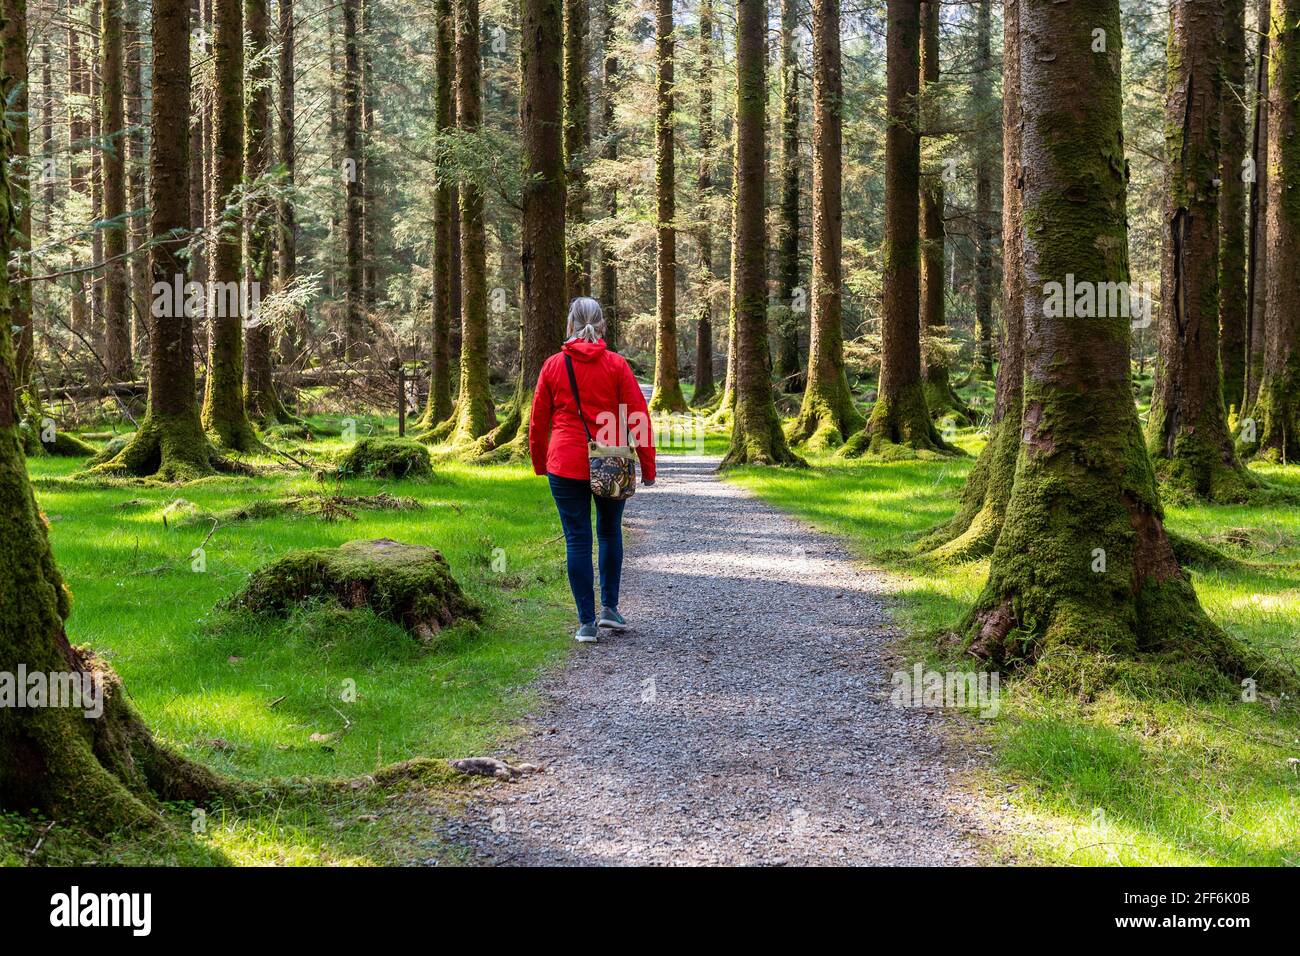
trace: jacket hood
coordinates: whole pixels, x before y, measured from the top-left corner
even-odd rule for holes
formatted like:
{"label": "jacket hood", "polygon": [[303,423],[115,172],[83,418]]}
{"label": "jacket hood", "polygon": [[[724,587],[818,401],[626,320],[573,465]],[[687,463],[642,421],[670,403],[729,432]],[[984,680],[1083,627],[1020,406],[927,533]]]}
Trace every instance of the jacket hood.
{"label": "jacket hood", "polygon": [[603,338],[593,343],[580,339],[576,339],[563,343],[562,352],[572,357],[574,361],[592,362],[601,358],[607,351],[607,346]]}

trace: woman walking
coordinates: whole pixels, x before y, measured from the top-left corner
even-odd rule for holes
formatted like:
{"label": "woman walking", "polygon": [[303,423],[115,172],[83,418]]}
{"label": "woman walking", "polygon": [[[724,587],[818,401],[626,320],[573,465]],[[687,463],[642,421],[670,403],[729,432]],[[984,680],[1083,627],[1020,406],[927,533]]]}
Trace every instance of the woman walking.
{"label": "woman walking", "polygon": [[[588,644],[597,641],[599,626],[620,632],[627,626],[618,609],[623,550],[621,522],[625,504],[635,485],[634,453],[641,466],[643,485],[655,483],[655,452],[646,400],[626,359],[608,349],[604,340],[605,322],[599,302],[582,296],[571,303],[563,349],[543,363],[533,401],[529,429],[530,455],[536,475],[547,475],[565,535],[568,576],[580,620],[575,639]],[[592,561],[592,505],[595,501],[601,607],[596,615]],[[593,482],[593,459],[598,473]]]}

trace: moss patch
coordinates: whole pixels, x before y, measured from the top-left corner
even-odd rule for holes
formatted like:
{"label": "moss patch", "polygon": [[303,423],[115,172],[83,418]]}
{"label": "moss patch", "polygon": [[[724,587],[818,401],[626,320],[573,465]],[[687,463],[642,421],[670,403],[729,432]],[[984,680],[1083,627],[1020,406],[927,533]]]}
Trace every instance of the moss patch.
{"label": "moss patch", "polygon": [[357,441],[340,459],[337,470],[340,477],[396,478],[418,478],[432,475],[432,466],[427,448],[418,441],[402,438],[365,438]]}

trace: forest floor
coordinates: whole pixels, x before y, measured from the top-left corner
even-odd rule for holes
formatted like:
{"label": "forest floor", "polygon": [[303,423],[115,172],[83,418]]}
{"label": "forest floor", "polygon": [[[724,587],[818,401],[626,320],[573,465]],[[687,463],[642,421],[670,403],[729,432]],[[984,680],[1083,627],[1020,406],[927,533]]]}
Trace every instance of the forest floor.
{"label": "forest floor", "polygon": [[[1187,700],[1128,686],[1087,699],[1004,681],[999,715],[891,707],[891,673],[913,666],[966,670],[940,649],[983,583],[988,561],[936,566],[906,556],[914,537],[951,514],[974,457],[935,462],[865,462],[814,455],[811,470],[741,468],[718,479],[708,465],[726,449],[725,433],[700,434],[665,452],[661,487],[639,491],[631,506],[625,606],[633,628],[594,647],[576,647],[558,525],[546,485],[522,465],[474,466],[436,459],[433,479],[324,481],[263,455],[261,478],[216,477],[180,487],[69,481],[85,461],[37,457],[28,463],[74,603],[68,634],[109,657],[146,721],[165,742],[237,779],[268,782],[263,802],[237,811],[168,808],[174,827],[145,838],[93,840],[54,821],[0,814],[0,864],[437,864],[467,862],[999,862],[1286,865],[1300,863],[1300,714],[1261,686],[1257,702]],[[252,617],[220,608],[253,570],[289,550],[376,536],[438,546],[484,617],[446,630],[433,648],[418,648],[404,631],[367,613],[309,606],[285,621]],[[1198,595],[1215,621],[1272,656],[1295,660],[1300,651],[1300,508],[1268,503],[1245,506],[1170,505],[1169,526],[1241,559],[1237,568],[1192,571]],[[546,764],[550,771],[508,785],[433,773],[386,776],[378,771],[400,760],[506,754]],[[412,498],[422,507],[388,511],[353,506],[350,517],[250,511],[249,506],[294,496],[339,496]],[[1274,485],[1300,492],[1300,468],[1256,466]],[[288,450],[325,460],[345,443],[329,437]],[[360,420],[359,432],[392,433],[391,420]],[[973,455],[983,441],[974,428],[956,435]]]}

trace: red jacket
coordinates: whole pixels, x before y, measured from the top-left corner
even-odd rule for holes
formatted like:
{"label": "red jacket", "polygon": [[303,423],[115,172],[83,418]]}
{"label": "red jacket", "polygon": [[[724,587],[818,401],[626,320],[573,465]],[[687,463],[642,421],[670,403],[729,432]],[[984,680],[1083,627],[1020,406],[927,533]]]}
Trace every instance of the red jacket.
{"label": "red jacket", "polygon": [[585,480],[589,478],[587,438],[569,382],[564,355],[571,356],[587,426],[593,437],[604,445],[635,445],[644,481],[655,480],[655,455],[652,426],[643,392],[625,358],[609,350],[602,339],[594,343],[576,340],[565,343],[561,352],[549,357],[542,367],[532,405],[529,432],[530,453],[535,473]]}

